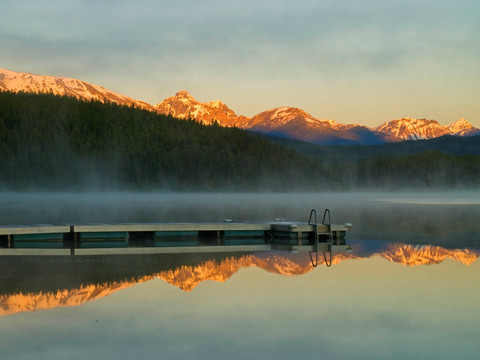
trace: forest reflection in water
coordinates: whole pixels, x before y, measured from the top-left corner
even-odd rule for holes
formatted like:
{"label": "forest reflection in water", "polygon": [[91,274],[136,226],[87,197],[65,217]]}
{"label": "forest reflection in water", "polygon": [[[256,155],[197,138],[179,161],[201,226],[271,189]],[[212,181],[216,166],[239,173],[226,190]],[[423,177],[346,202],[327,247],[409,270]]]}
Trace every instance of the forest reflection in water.
{"label": "forest reflection in water", "polygon": [[[263,253],[241,254],[176,266],[130,278],[114,280],[116,275],[104,281],[85,270],[88,280],[72,288],[44,291],[14,291],[0,295],[0,322],[2,359],[64,358],[81,359],[87,357],[113,359],[127,359],[133,356],[144,358],[159,357],[166,359],[207,358],[220,359],[227,355],[235,360],[250,357],[266,359],[293,358],[317,359],[327,354],[329,358],[407,358],[415,356],[422,359],[473,358],[480,349],[480,339],[478,304],[480,297],[478,278],[480,272],[479,252],[468,250],[452,250],[429,246],[393,245],[366,256],[365,251],[369,244],[359,243],[352,246],[362,248],[363,256],[353,253],[336,256],[333,266],[312,268],[305,254]],[[107,264],[97,259],[100,269]]]}
{"label": "forest reflection in water", "polygon": [[[67,222],[77,218],[81,221],[170,221],[180,213],[192,221],[220,220],[226,217],[241,219],[285,217],[297,220],[315,204],[328,203],[337,222],[350,221],[355,225],[346,237],[354,252],[335,254],[332,267],[321,266],[312,268],[308,254],[277,252],[167,256],[102,257],[22,259],[4,256],[0,260],[0,322],[2,359],[83,358],[127,359],[131,357],[173,359],[208,358],[317,359],[327,357],[331,359],[357,358],[380,359],[388,358],[457,359],[475,358],[480,350],[480,313],[477,308],[480,301],[479,221],[479,195],[471,194],[450,199],[438,194],[433,199],[395,194],[379,194],[353,198],[346,195],[307,197],[280,196],[270,204],[271,195],[214,197],[218,202],[202,211],[201,203],[208,204],[208,196],[196,194],[188,205],[187,196],[157,203],[162,197],[156,197],[144,207],[128,202],[135,197],[111,200],[112,213],[97,211],[90,201],[80,202],[75,213],[68,202],[54,197],[48,210],[46,198],[36,203],[45,211],[24,214],[27,222],[57,222],[64,212]],[[4,221],[20,216],[22,205],[17,205]]]}

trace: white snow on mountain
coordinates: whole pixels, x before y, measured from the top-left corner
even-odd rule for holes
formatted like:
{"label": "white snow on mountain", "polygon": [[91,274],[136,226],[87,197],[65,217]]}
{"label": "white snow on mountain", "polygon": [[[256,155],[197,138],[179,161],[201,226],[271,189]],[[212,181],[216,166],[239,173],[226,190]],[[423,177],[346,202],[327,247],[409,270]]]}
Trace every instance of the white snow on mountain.
{"label": "white snow on mountain", "polygon": [[365,143],[375,143],[387,141],[397,141],[434,138],[448,134],[460,136],[480,135],[480,130],[472,126],[469,122],[462,118],[446,126],[442,126],[435,120],[408,118],[401,118],[388,121],[373,129],[357,124],[341,124],[333,120],[316,118],[300,109],[286,106],[268,110],[251,117],[239,116],[219,100],[208,102],[201,102],[197,100],[185,90],[180,91],[154,106],[149,104],[109,90],[103,87],[72,78],[53,76],[36,75],[27,73],[16,72],[5,69],[0,69],[0,90],[17,92],[46,93],[70,96],[85,100],[95,100],[137,107],[183,119],[193,119],[207,125],[217,122],[220,126],[235,127],[266,133],[274,133],[286,137],[319,143],[338,143],[334,141]]}
{"label": "white snow on mountain", "polygon": [[391,120],[382,124],[375,129],[377,131],[385,134],[391,141],[412,140],[436,138],[450,133],[448,129],[444,127],[434,120],[419,119],[411,118],[402,118],[400,119]]}
{"label": "white snow on mountain", "polygon": [[154,111],[153,107],[146,103],[109,90],[98,85],[91,84],[80,80],[64,77],[38,75],[16,72],[5,69],[0,69],[0,90],[18,92],[45,93],[51,93],[57,95],[61,95],[70,96],[85,100],[95,100],[103,102],[110,102],[125,105],[133,106]]}
{"label": "white snow on mountain", "polygon": [[462,136],[471,136],[480,134],[480,129],[474,127],[467,121],[462,117],[456,121],[446,126],[446,127],[453,135]]}
{"label": "white snow on mountain", "polygon": [[194,119],[206,125],[210,125],[215,121],[221,125],[230,127],[239,125],[239,121],[245,117],[238,117],[235,113],[219,100],[212,101],[207,103],[200,102],[190,95],[185,89],[176,93],[174,96],[167,98],[154,106],[157,112],[183,119]]}

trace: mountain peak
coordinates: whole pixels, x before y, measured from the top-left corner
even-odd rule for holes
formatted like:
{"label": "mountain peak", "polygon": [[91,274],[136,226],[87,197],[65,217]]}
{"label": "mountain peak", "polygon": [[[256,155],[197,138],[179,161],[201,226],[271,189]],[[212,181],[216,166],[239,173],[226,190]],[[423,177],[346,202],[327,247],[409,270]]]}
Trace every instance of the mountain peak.
{"label": "mountain peak", "polygon": [[380,136],[373,131],[361,125],[342,125],[331,119],[319,119],[298,108],[285,106],[265,111],[244,122],[243,127],[252,130],[280,137],[289,138],[320,144],[343,144],[352,143],[361,144],[363,143],[374,144],[382,142],[383,135]]}
{"label": "mountain peak", "polygon": [[182,99],[194,100],[197,101],[195,99],[188,91],[184,90],[180,90],[175,94],[175,98]]}
{"label": "mountain peak", "polygon": [[399,119],[390,120],[382,124],[375,129],[377,131],[383,133],[392,141],[412,140],[423,139],[429,139],[442,136],[451,133],[448,129],[439,124],[436,120],[409,118],[404,117]]}
{"label": "mountain peak", "polygon": [[460,130],[472,129],[473,128],[472,124],[468,122],[465,118],[461,117],[456,121],[446,126],[449,129],[453,132],[457,132]]}
{"label": "mountain peak", "polygon": [[471,127],[472,125],[463,117],[460,118],[456,121],[449,125],[448,126],[455,124],[462,124],[462,125]]}
{"label": "mountain peak", "polygon": [[219,100],[212,101],[207,103],[203,103],[198,101],[190,94],[185,90],[181,90],[173,96],[167,98],[155,106],[157,112],[163,114],[169,115],[183,119],[194,119],[206,125],[212,124],[216,120],[220,125],[230,127],[239,125],[239,121],[243,120],[243,117],[238,117],[235,113]]}
{"label": "mountain peak", "polygon": [[405,117],[387,121],[374,129],[355,124],[343,125],[333,120],[316,118],[298,108],[286,106],[271,109],[260,113],[251,118],[236,115],[232,110],[219,100],[202,103],[198,101],[186,90],[180,90],[174,95],[153,106],[145,102],[139,101],[87,82],[72,78],[22,73],[0,68],[0,91],[4,91],[36,93],[49,93],[57,95],[74,97],[87,101],[92,100],[138,107],[162,114],[168,114],[178,118],[193,119],[207,125],[217,122],[221,126],[242,128],[282,137],[295,139],[320,144],[375,144],[383,142],[433,138],[445,135],[469,136],[480,135],[480,130],[472,126],[469,122],[462,118],[444,127],[435,120],[420,119]]}
{"label": "mountain peak", "polygon": [[456,121],[446,126],[446,127],[453,135],[462,136],[471,136],[480,134],[480,129],[478,129],[472,126],[464,117],[460,118]]}

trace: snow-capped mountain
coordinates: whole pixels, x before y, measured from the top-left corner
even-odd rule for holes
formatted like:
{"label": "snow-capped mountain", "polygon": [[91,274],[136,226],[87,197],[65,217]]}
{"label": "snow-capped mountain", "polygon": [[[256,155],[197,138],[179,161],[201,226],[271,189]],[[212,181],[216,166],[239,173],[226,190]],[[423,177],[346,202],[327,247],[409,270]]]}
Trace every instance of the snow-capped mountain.
{"label": "snow-capped mountain", "polygon": [[180,118],[190,118],[195,119],[205,124],[211,124],[214,118],[221,126],[236,127],[286,138],[291,138],[319,144],[344,144],[348,143],[365,144],[374,144],[384,142],[384,136],[366,127],[359,125],[344,125],[329,119],[318,119],[300,109],[292,107],[282,107],[265,111],[251,118],[243,116],[238,116],[222,102],[216,101],[205,103],[200,102],[190,95],[187,91],[183,90],[173,96],[166,99],[161,103],[155,106],[158,112],[171,115]]}
{"label": "snow-capped mountain", "polygon": [[385,134],[389,141],[393,141],[410,140],[427,139],[439,137],[450,133],[449,130],[442,126],[435,120],[418,119],[410,118],[402,118],[400,119],[391,120],[382,124],[376,128],[377,131]]}
{"label": "snow-capped mountain", "polygon": [[264,111],[250,118],[241,115],[237,116],[234,111],[218,100],[206,103],[200,102],[184,90],[154,106],[159,113],[168,114],[180,118],[191,118],[206,124],[210,124],[215,120],[222,126],[242,128],[279,137],[288,138],[319,144],[376,144],[406,140],[427,139],[438,137],[448,134],[453,135],[468,136],[479,134],[480,130],[475,128],[465,120],[460,120],[448,126],[444,127],[434,120],[405,118],[388,121],[375,129],[356,124],[342,124],[330,119],[318,119],[300,109],[293,107],[281,107]]}
{"label": "snow-capped mountain", "polygon": [[219,125],[228,127],[239,126],[246,118],[242,116],[238,116],[229,108],[225,104],[218,100],[206,103],[199,102],[185,90],[183,90],[176,93],[174,96],[167,98],[155,106],[157,112],[183,119],[194,119],[206,125],[211,125],[215,120]]}
{"label": "snow-capped mountain", "polygon": [[377,131],[384,134],[388,141],[394,141],[428,139],[436,138],[445,135],[470,136],[475,135],[480,133],[480,130],[475,128],[463,118],[462,118],[451,124],[444,127],[435,120],[408,118],[403,118],[399,119],[391,120],[382,124],[375,129]]}
{"label": "snow-capped mountain", "polygon": [[258,130],[264,132],[269,132],[285,125],[291,121],[300,120],[310,124],[312,127],[325,128],[337,128],[342,125],[332,120],[324,119],[317,119],[300,109],[292,107],[281,107],[262,112],[256,115],[245,123],[245,127],[248,128]]}
{"label": "snow-capped mountain", "polygon": [[124,105],[133,106],[152,111],[154,111],[153,106],[145,102],[133,99],[127,96],[119,94],[104,88],[98,85],[91,84],[77,79],[63,77],[47,76],[16,72],[5,69],[0,69],[0,90],[18,92],[43,93],[52,93],[56,95],[69,96],[84,100],[95,100],[103,102],[109,102]]}
{"label": "snow-capped mountain", "polygon": [[446,127],[450,132],[451,134],[459,136],[470,136],[479,135],[480,133],[480,129],[474,127],[467,121],[463,118],[461,118],[456,121],[446,126]]}
{"label": "snow-capped mountain", "polygon": [[372,130],[364,126],[354,124],[350,125],[344,125],[329,119],[318,119],[300,109],[292,107],[281,107],[274,109],[268,110],[257,115],[252,118],[245,123],[244,127],[248,129],[276,136],[295,139],[318,144],[375,144],[384,142],[382,134],[377,134]]}
{"label": "snow-capped mountain", "polygon": [[444,127],[434,120],[403,118],[388,121],[374,129],[356,124],[343,125],[333,120],[316,118],[300,109],[292,107],[282,107],[265,111],[250,118],[236,115],[234,111],[219,100],[208,102],[201,102],[197,100],[185,90],[180,91],[156,105],[152,105],[109,90],[102,87],[72,78],[36,75],[0,69],[0,91],[43,93],[50,93],[75,97],[84,100],[95,100],[132,106],[163,114],[168,114],[181,119],[194,119],[204,124],[211,124],[215,121],[222,126],[246,129],[280,137],[295,139],[318,144],[375,144],[407,140],[424,139],[429,139],[447,135],[467,136],[480,135],[480,129],[475,128],[463,118],[451,124]]}

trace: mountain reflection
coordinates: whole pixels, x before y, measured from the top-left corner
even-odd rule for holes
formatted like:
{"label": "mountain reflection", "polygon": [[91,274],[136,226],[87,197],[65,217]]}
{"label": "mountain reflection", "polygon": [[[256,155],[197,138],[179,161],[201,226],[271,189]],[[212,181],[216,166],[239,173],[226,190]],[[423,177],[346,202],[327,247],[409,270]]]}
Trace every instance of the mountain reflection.
{"label": "mountain reflection", "polygon": [[[13,273],[11,278],[2,277],[2,287],[0,295],[0,316],[23,312],[69,306],[77,306],[109,295],[115,292],[152,279],[160,279],[187,292],[191,291],[199,284],[204,281],[209,280],[224,282],[241,269],[251,267],[257,267],[269,272],[286,276],[295,276],[305,274],[313,270],[308,253],[295,254],[276,252],[264,252],[266,253],[243,254],[220,256],[216,255],[209,259],[201,259],[184,261],[188,264],[183,264],[172,261],[157,272],[157,266],[142,259],[142,264],[148,263],[139,275],[133,276],[129,273],[120,280],[113,280],[109,267],[118,268],[118,264],[107,259],[100,262],[101,266],[95,267],[94,260],[81,261],[83,265],[88,264],[84,273],[96,273],[93,281],[91,277],[74,287],[65,288],[28,291],[28,284],[22,288],[20,278],[29,275],[16,272],[16,269],[7,269],[5,265],[12,267],[12,262],[1,261],[3,268]],[[375,256],[379,256],[391,262],[407,266],[427,265],[440,263],[447,259],[451,259],[468,266],[477,260],[479,253],[467,249],[459,250],[451,250],[436,246],[416,246],[400,244],[390,244],[384,249],[360,255],[341,253],[334,254],[332,265],[351,259],[362,259]],[[78,273],[78,260],[71,272]],[[53,273],[46,273],[44,277],[49,277]],[[319,257],[319,261],[323,261],[323,257]],[[19,284],[16,288],[12,283]],[[116,276],[122,276],[120,271]],[[103,273],[106,280],[102,280]],[[4,284],[6,278],[8,285]]]}
{"label": "mountain reflection", "polygon": [[379,255],[395,263],[399,263],[406,266],[428,265],[441,263],[447,258],[455,260],[464,264],[465,265],[471,265],[477,258],[479,253],[475,253],[467,249],[461,250],[451,250],[436,246],[391,245],[388,250],[382,252]]}

